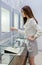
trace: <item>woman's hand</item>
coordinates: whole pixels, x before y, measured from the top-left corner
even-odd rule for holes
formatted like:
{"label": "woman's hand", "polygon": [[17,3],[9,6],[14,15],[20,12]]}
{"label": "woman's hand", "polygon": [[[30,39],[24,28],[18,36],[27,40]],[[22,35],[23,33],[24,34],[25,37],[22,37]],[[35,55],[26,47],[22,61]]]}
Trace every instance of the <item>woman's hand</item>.
{"label": "woman's hand", "polygon": [[27,39],[31,41],[34,41],[35,39],[35,37],[33,36],[29,36]]}
{"label": "woman's hand", "polygon": [[15,31],[13,30],[17,31],[19,30],[13,27],[11,27],[10,30]]}

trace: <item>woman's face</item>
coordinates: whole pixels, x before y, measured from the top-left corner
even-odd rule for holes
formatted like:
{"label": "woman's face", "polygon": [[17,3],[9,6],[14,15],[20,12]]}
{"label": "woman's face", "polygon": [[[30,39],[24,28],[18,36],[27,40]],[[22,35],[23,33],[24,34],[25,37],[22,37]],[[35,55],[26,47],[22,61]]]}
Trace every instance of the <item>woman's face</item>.
{"label": "woman's face", "polygon": [[25,17],[26,17],[26,15],[22,9],[21,13],[22,11],[22,16]]}
{"label": "woman's face", "polygon": [[20,12],[22,12],[22,16],[28,18],[29,18],[23,10]]}

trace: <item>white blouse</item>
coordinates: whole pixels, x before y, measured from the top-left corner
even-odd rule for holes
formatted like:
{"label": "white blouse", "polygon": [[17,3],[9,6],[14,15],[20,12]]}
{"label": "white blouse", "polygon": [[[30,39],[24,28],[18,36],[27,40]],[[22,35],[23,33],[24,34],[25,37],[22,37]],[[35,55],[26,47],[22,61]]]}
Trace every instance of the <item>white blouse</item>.
{"label": "white blouse", "polygon": [[40,27],[33,18],[29,19],[28,19],[24,26],[24,30],[18,30],[19,33],[24,34],[27,39],[29,36],[33,36],[38,38],[39,37],[42,35],[42,29]]}

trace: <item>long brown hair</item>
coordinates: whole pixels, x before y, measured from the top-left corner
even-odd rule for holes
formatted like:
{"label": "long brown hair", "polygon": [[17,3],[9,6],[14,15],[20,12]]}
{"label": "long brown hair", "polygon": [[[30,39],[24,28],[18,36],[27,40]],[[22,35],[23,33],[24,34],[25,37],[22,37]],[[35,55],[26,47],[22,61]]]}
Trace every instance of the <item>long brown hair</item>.
{"label": "long brown hair", "polygon": [[[32,11],[30,7],[31,6],[24,6],[22,9],[26,15],[30,18],[34,18],[34,19],[38,25],[38,22],[34,16]],[[25,24],[26,22],[27,18],[26,20],[24,19]]]}

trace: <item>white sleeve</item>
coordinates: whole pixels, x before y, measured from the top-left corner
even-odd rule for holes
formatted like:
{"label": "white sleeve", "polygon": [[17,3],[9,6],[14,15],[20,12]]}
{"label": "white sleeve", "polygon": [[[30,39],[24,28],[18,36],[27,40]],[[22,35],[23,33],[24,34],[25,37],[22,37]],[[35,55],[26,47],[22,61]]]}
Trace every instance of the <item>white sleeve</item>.
{"label": "white sleeve", "polygon": [[34,37],[38,37],[37,38],[41,36],[42,36],[42,30],[40,26],[39,27],[39,23],[38,25],[35,20],[32,20],[32,23],[31,23],[35,30],[37,31],[35,35],[34,36]]}
{"label": "white sleeve", "polygon": [[35,35],[33,36],[36,37],[37,37],[37,38],[41,36],[42,36],[42,30],[40,26],[38,25],[37,24],[36,29],[37,31]]}
{"label": "white sleeve", "polygon": [[18,33],[23,34],[25,34],[25,30],[18,29]]}

